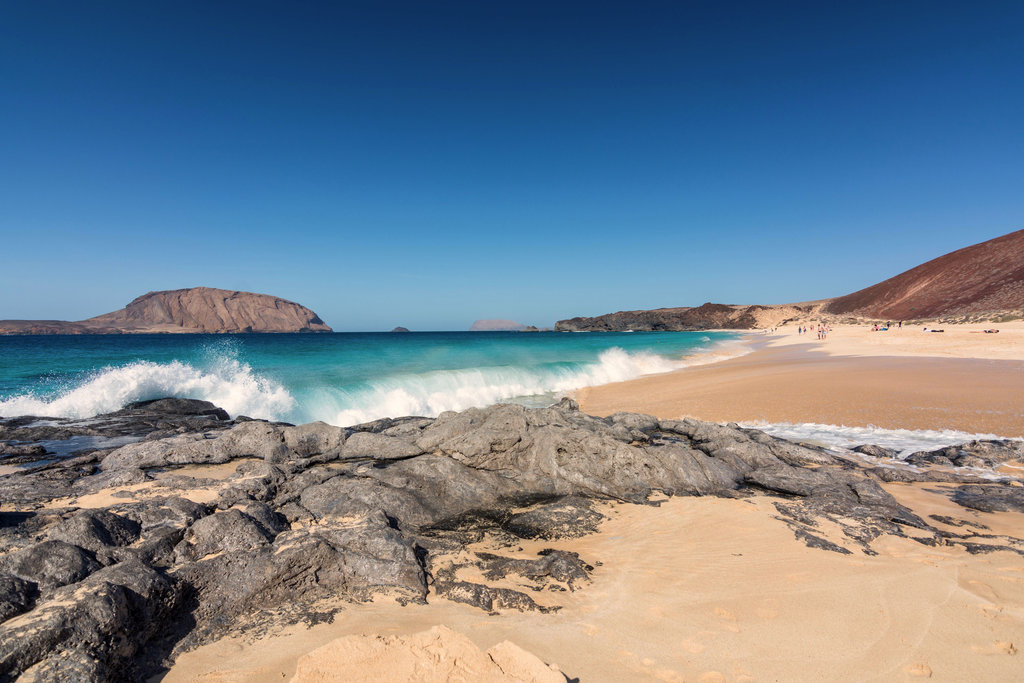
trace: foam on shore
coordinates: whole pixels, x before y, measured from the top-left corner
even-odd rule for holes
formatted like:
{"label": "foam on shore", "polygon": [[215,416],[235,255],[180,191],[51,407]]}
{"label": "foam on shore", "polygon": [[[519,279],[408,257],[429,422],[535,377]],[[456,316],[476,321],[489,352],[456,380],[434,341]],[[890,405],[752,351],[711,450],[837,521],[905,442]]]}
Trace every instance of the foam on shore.
{"label": "foam on shore", "polygon": [[847,450],[859,445],[872,444],[898,451],[900,460],[915,452],[934,450],[975,440],[993,440],[1011,438],[989,433],[972,433],[954,430],[926,430],[888,429],[872,426],[862,427],[813,423],[771,423],[755,421],[738,423],[742,426],[760,430],[777,437],[826,447]]}
{"label": "foam on shore", "polygon": [[744,354],[749,346],[733,340],[712,345],[710,336],[703,338],[707,345],[682,358],[674,359],[648,351],[628,351],[615,346],[600,353],[595,361],[555,362],[398,373],[341,386],[323,385],[290,387],[261,374],[235,357],[237,351],[230,346],[211,349],[202,361],[161,363],[142,361],[99,369],[48,394],[23,393],[0,401],[0,416],[31,415],[51,417],[86,418],[120,409],[130,402],[170,396],[209,400],[232,415],[301,423],[320,420],[343,427],[380,418],[419,415],[433,417],[445,411],[484,406],[503,401],[515,401],[534,406],[546,405],[579,388],[612,383],[718,361]]}

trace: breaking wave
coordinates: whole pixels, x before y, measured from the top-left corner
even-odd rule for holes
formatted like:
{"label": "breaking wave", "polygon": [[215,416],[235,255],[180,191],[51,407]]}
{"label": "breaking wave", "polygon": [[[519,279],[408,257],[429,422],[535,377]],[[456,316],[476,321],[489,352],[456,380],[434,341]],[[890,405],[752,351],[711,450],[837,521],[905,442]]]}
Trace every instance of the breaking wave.
{"label": "breaking wave", "polygon": [[646,351],[626,351],[618,347],[606,348],[593,360],[525,363],[440,370],[429,369],[381,375],[362,381],[327,380],[331,370],[345,366],[323,367],[322,380],[310,379],[309,371],[295,381],[270,379],[237,358],[238,350],[229,345],[208,347],[193,363],[178,360],[167,362],[138,361],[93,371],[81,377],[0,400],[0,416],[26,415],[84,418],[117,410],[131,402],[170,396],[204,399],[226,410],[229,414],[299,423],[320,420],[337,425],[346,426],[384,417],[412,415],[435,416],[447,410],[458,410],[510,400],[534,406],[547,405],[571,390],[621,381],[720,360],[742,354],[746,347],[728,343],[694,349],[695,353],[677,360]]}
{"label": "breaking wave", "polygon": [[502,366],[430,372],[381,378],[349,391],[340,392],[336,395],[337,409],[332,415],[317,417],[338,425],[350,425],[386,416],[413,415],[435,416],[444,411],[463,409],[515,398],[537,396],[551,398],[559,394],[583,387],[628,380],[642,375],[667,372],[683,366],[680,361],[675,361],[647,352],[629,353],[615,346],[601,353],[596,363],[549,364],[537,367]]}
{"label": "breaking wave", "polygon": [[270,419],[280,419],[294,410],[295,400],[284,387],[254,373],[251,367],[232,358],[222,357],[203,370],[177,360],[162,364],[141,360],[124,366],[106,368],[89,374],[84,381],[49,395],[22,394],[0,401],[0,415],[31,415],[57,417],[84,418],[117,410],[132,402],[170,396],[194,398],[211,401],[234,416],[242,414]]}

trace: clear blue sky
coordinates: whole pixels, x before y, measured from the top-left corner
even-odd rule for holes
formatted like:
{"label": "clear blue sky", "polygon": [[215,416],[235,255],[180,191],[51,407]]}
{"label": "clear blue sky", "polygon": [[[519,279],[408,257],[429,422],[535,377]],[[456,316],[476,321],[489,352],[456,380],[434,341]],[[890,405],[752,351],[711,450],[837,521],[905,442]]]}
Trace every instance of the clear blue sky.
{"label": "clear blue sky", "polygon": [[203,285],[276,294],[310,306],[337,330],[464,329],[476,318],[508,318],[545,326],[560,318],[625,309],[721,302],[776,303],[846,294],[954,249],[1024,227],[1024,2],[478,2],[32,2],[0,4],[0,317],[78,319],[114,310],[145,291]]}

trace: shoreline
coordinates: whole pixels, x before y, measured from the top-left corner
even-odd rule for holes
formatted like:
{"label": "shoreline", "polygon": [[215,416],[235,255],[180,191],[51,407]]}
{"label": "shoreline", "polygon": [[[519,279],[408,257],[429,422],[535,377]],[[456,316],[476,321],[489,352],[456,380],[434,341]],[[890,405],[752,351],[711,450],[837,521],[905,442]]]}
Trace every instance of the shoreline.
{"label": "shoreline", "polygon": [[574,395],[585,412],[602,416],[621,411],[648,413],[663,419],[690,417],[717,422],[808,423],[893,429],[946,430],[1024,438],[1024,323],[1002,324],[999,336],[981,333],[982,326],[947,326],[944,336],[906,328],[890,335],[858,326],[835,326],[828,339],[820,343],[809,335],[796,335],[796,326],[786,326],[772,336],[749,335],[745,342],[753,347],[750,353],[712,364],[696,365],[667,373],[577,390]]}
{"label": "shoreline", "polygon": [[[737,427],[623,414],[605,422],[581,413],[571,400],[536,410],[510,405],[372,424],[355,431],[314,423],[296,427],[228,418],[212,404],[168,397],[78,425],[1,422],[9,439],[24,446],[73,429],[155,437],[2,477],[5,550],[0,566],[15,574],[13,614],[0,628],[17,671],[57,679],[72,666],[94,673],[93,680],[206,681],[447,680],[443,672],[468,661],[493,662],[507,675],[475,679],[533,681],[590,680],[805,680],[828,670],[835,680],[881,680],[931,674],[943,679],[1012,680],[1024,628],[1022,443],[964,444],[955,454],[939,449],[902,464],[888,462],[885,447],[857,460]],[[116,626],[120,640],[111,640],[106,605],[120,595],[135,601]],[[158,635],[187,624],[173,639]]]}

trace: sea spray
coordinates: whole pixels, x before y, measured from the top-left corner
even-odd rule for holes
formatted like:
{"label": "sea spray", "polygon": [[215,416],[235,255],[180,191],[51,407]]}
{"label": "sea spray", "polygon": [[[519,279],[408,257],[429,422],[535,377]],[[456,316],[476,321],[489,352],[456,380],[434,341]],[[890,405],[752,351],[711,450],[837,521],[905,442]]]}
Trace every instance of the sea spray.
{"label": "sea spray", "polygon": [[226,409],[230,414],[298,423],[320,420],[344,426],[385,416],[428,415],[505,401],[541,406],[574,389],[619,381],[731,357],[748,348],[732,341],[735,335],[716,333],[593,333],[574,335],[551,333],[415,333],[407,335],[346,333],[323,335],[149,335],[16,338],[0,336],[0,416],[28,414],[82,418],[119,409],[129,402],[167,396],[202,398]]}
{"label": "sea spray", "polygon": [[278,419],[294,411],[295,400],[283,387],[255,374],[250,366],[230,358],[220,358],[210,369],[202,370],[179,361],[162,364],[146,361],[138,361],[124,366],[107,368],[89,374],[83,382],[49,397],[24,394],[0,401],[0,415],[28,415],[81,418],[118,410],[130,402],[169,396],[189,397],[211,401],[232,415],[246,414],[267,419]]}
{"label": "sea spray", "polygon": [[550,364],[532,367],[487,367],[390,376],[379,379],[339,395],[339,410],[333,415],[316,415],[317,419],[341,425],[349,425],[386,416],[412,415],[435,416],[445,411],[485,405],[518,397],[551,396],[584,387],[628,380],[647,374],[666,372],[682,367],[682,363],[647,352],[628,353],[620,348],[611,348],[601,353],[596,363]]}

